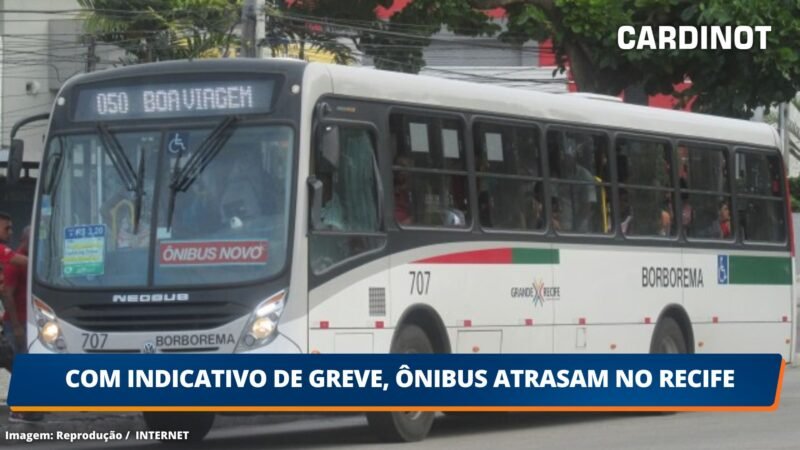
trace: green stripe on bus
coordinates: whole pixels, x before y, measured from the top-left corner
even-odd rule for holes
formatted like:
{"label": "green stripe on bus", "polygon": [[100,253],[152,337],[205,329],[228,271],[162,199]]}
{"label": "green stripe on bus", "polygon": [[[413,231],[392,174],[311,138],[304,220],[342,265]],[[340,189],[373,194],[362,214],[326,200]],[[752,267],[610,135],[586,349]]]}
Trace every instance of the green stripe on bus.
{"label": "green stripe on bus", "polygon": [[792,282],[791,263],[791,259],[786,257],[739,256],[732,255],[729,258],[730,284],[773,285],[790,285]]}
{"label": "green stripe on bus", "polygon": [[560,264],[560,255],[558,249],[539,249],[517,248],[512,248],[512,264]]}

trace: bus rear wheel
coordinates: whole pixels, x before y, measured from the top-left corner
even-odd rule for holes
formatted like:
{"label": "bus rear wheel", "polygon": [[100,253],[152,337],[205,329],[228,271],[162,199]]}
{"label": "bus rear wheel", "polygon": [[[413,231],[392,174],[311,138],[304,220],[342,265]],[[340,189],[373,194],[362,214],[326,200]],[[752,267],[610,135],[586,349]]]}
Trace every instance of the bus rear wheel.
{"label": "bus rear wheel", "polygon": [[215,417],[215,413],[205,412],[173,413],[164,412],[144,412],[143,414],[148,430],[153,431],[189,431],[185,441],[194,442],[200,442],[208,433],[213,425]]}
{"label": "bus rear wheel", "polygon": [[[368,423],[373,432],[382,440],[388,442],[411,442],[423,440],[428,434],[432,426],[435,412],[410,411],[404,412],[372,413],[367,414]],[[426,333],[419,327],[415,325],[406,325],[400,331],[392,346],[391,353],[403,353],[407,354],[420,353],[433,353],[434,349]]]}
{"label": "bus rear wheel", "polygon": [[669,317],[664,317],[656,327],[651,344],[651,353],[660,353],[683,354],[688,353],[686,341],[681,328],[673,318]]}

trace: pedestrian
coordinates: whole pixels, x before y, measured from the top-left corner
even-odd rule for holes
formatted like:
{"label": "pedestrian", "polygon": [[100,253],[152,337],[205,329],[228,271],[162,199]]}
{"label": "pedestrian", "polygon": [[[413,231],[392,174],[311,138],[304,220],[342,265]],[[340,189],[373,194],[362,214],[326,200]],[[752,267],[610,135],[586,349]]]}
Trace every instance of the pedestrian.
{"label": "pedestrian", "polygon": [[[3,333],[12,350],[14,356],[27,352],[26,326],[27,320],[27,265],[17,265],[11,260],[3,266],[4,282],[2,288],[2,297],[4,309],[3,326]],[[43,420],[43,413],[29,413],[9,412],[9,422],[35,422]],[[14,253],[16,257],[24,258],[27,263],[30,230],[28,226],[23,231],[20,244]],[[13,226],[10,219],[4,219],[8,224],[4,232],[0,236],[4,240],[3,247],[12,234]],[[0,216],[0,226],[4,225],[2,216]]]}
{"label": "pedestrian", "polygon": [[13,233],[13,225],[11,217],[8,213],[0,212],[0,265],[6,265],[10,263],[11,265],[18,266],[27,267],[28,261],[27,256],[18,254],[8,247],[7,244]]}

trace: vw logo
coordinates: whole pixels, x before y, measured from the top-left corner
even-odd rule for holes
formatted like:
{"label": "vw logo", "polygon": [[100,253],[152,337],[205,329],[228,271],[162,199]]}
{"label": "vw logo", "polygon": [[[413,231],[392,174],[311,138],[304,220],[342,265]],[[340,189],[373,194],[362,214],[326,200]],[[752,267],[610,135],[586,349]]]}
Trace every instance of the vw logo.
{"label": "vw logo", "polygon": [[148,354],[152,354],[156,352],[156,348],[153,342],[151,341],[147,341],[149,342],[144,343],[142,347],[142,353]]}

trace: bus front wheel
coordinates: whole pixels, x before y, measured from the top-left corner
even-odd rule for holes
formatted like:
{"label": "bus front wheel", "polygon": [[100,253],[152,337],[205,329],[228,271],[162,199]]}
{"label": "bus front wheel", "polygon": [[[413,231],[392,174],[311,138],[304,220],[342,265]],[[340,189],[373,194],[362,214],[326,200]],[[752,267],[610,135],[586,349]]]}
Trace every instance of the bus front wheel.
{"label": "bus front wheel", "polygon": [[175,432],[186,431],[188,434],[185,439],[190,442],[200,442],[208,433],[213,425],[215,417],[215,413],[207,412],[173,413],[165,412],[144,412],[143,414],[148,430],[153,431],[160,431]]}
{"label": "bus front wheel", "polygon": [[[425,438],[431,429],[434,418],[435,412],[410,411],[408,412],[368,413],[367,417],[370,428],[381,440],[389,442],[408,442],[419,441]],[[391,353],[402,353],[406,354],[421,353],[433,353],[434,349],[426,333],[419,327],[415,325],[406,325],[399,332],[391,348]]]}
{"label": "bus front wheel", "polygon": [[664,317],[659,323],[655,329],[651,346],[651,353],[662,353],[683,354],[688,353],[686,342],[682,329],[676,321],[670,317]]}

